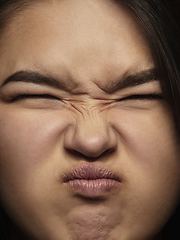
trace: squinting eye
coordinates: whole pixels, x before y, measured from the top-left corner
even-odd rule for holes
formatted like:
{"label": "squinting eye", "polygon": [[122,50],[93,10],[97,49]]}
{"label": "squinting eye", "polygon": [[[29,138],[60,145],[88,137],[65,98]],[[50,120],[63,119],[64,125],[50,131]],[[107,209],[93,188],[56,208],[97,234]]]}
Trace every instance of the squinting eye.
{"label": "squinting eye", "polygon": [[28,99],[26,98],[33,99],[49,99],[62,100],[52,95],[46,94],[23,94],[21,95],[20,95],[13,97],[11,101],[14,101],[22,99]]}
{"label": "squinting eye", "polygon": [[135,99],[140,100],[146,99],[149,100],[159,100],[163,99],[163,98],[162,94],[156,94],[152,93],[154,94],[137,94],[128,96],[119,100],[119,101],[128,100],[137,100]]}

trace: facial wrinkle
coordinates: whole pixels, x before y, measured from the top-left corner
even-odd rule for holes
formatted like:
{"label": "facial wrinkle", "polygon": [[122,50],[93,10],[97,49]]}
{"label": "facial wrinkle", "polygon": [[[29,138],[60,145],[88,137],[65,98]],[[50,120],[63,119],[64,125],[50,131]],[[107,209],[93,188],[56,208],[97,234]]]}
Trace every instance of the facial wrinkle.
{"label": "facial wrinkle", "polygon": [[115,227],[119,224],[118,220],[113,221],[114,218],[110,217],[110,215],[108,211],[103,206],[98,209],[83,207],[81,208],[80,208],[78,212],[76,211],[70,214],[68,218],[67,225],[68,226],[71,238],[69,239],[74,240],[106,240],[110,239],[110,234]]}

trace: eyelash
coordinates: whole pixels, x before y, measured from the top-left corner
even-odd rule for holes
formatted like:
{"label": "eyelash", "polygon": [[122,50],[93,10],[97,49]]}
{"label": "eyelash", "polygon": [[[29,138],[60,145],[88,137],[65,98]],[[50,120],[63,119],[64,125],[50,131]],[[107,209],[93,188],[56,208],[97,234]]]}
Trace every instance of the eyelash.
{"label": "eyelash", "polygon": [[136,94],[125,97],[119,100],[120,101],[129,100],[133,99],[131,100],[137,100],[135,99],[140,100],[147,99],[152,100],[150,99],[155,100],[159,100],[163,99],[163,98],[162,94],[157,94],[154,93],[150,94]]}
{"label": "eyelash", "polygon": [[28,98],[43,98],[46,99],[44,98],[48,99],[47,98],[51,99],[62,100],[52,95],[46,94],[21,94],[23,95],[18,95],[14,97],[13,97],[11,101],[15,101],[19,99]]}
{"label": "eyelash", "polygon": [[[141,100],[145,99],[152,100],[162,100],[163,98],[162,94],[157,94],[153,93],[151,94],[136,94],[125,97],[118,100],[118,101],[133,100]],[[52,95],[46,94],[21,94],[23,95],[18,95],[14,97],[13,96],[11,101],[14,101],[27,98],[37,98],[41,99],[42,98],[47,99],[62,100]]]}

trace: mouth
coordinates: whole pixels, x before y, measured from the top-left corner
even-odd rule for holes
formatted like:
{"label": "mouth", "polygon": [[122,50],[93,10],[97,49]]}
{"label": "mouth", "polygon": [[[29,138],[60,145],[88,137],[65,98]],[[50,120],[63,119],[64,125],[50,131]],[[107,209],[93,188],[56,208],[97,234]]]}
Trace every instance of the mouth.
{"label": "mouth", "polygon": [[65,173],[63,180],[63,184],[73,191],[76,194],[89,198],[96,198],[101,197],[108,193],[118,189],[121,185],[121,181],[120,178],[117,173],[99,164],[91,163],[84,163],[77,167],[72,168],[66,175]]}

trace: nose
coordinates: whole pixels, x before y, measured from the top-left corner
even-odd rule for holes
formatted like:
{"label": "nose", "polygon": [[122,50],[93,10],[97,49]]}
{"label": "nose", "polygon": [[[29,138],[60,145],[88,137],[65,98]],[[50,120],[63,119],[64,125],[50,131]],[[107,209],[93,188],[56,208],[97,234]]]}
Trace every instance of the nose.
{"label": "nose", "polygon": [[117,136],[114,129],[105,120],[98,118],[92,117],[88,117],[88,120],[87,118],[82,120],[77,120],[75,124],[68,129],[65,135],[64,141],[64,145],[66,149],[72,152],[75,152],[85,156],[86,157],[91,158],[95,158],[100,157],[103,153],[114,150],[117,146]]}

